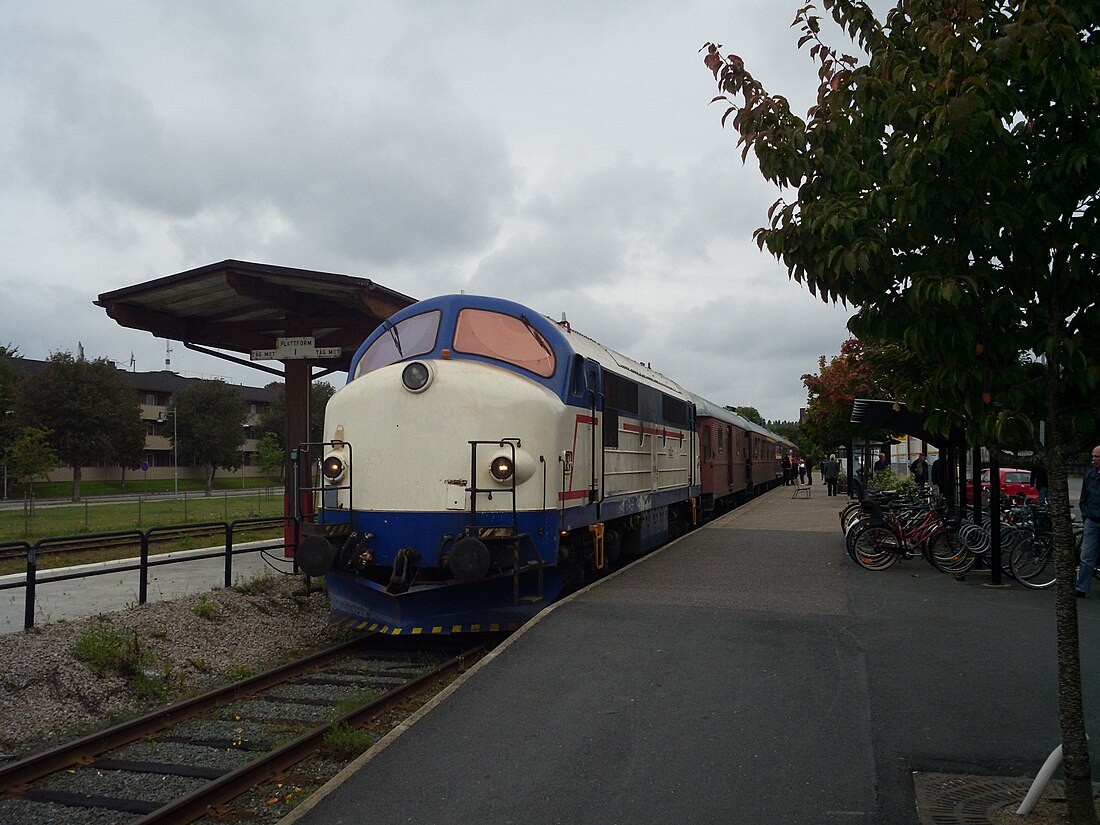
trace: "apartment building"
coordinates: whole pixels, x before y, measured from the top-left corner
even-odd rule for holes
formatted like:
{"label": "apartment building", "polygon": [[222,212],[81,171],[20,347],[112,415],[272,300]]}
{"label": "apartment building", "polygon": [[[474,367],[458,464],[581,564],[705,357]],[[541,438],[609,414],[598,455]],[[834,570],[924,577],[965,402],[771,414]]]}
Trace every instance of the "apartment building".
{"label": "apartment building", "polygon": [[[144,465],[149,469],[125,471],[127,478],[171,479],[176,477],[183,478],[202,478],[203,468],[177,465],[173,445],[173,417],[168,411],[168,406],[174,393],[179,392],[202,379],[183,377],[170,371],[142,372],[119,370],[123,377],[134,386],[140,403],[141,416],[146,428]],[[273,392],[266,388],[232,385],[241,392],[249,406],[249,418],[243,445],[243,466],[232,475],[250,477],[261,473],[253,459],[259,441],[252,430],[271,402]],[[82,480],[120,480],[124,469],[116,465],[82,468]],[[39,371],[46,362],[21,358],[13,360],[13,365],[31,375]],[[68,481],[73,476],[69,467],[62,467],[50,474],[49,481]],[[219,470],[219,477],[229,471]]]}

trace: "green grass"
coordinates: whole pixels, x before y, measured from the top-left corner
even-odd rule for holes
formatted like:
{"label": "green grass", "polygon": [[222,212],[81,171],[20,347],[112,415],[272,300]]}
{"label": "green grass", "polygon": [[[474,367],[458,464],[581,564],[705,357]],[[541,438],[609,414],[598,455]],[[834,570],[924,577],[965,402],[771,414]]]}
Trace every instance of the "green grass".
{"label": "green grass", "polygon": [[61,536],[77,536],[87,532],[111,532],[123,530],[146,530],[152,527],[163,527],[190,524],[201,521],[233,521],[246,518],[283,516],[283,492],[265,488],[244,496],[216,495],[211,496],[183,494],[178,498],[168,497],[146,498],[118,504],[98,504],[93,501],[79,504],[51,506],[36,505],[32,513],[24,508],[0,510],[0,541],[24,541],[33,543],[39,539]]}
{"label": "green grass", "polygon": [[152,654],[140,640],[137,633],[126,634],[113,627],[108,617],[99,617],[98,621],[78,637],[73,646],[73,654],[79,660],[85,662],[95,675],[113,674],[125,679],[131,690],[140,701],[151,703],[166,701],[171,689],[172,674],[169,670],[159,671],[156,667]]}
{"label": "green grass", "polygon": [[[124,481],[98,481],[82,480],[80,490],[81,498],[111,495],[137,495],[175,493],[176,479],[143,479],[139,470]],[[55,498],[70,499],[72,494],[72,481],[37,482],[32,485],[35,499]],[[244,489],[258,489],[273,488],[279,493],[285,488],[282,479],[258,476],[244,479]],[[241,478],[215,476],[212,486],[214,493],[243,489]],[[177,483],[180,494],[202,494],[205,490],[204,479],[180,478]],[[9,500],[22,500],[32,488],[31,484],[10,484],[8,492]]]}
{"label": "green grass", "polygon": [[[36,506],[33,515],[21,509],[0,511],[0,542],[23,541],[32,544],[43,538],[126,531],[145,531],[152,527],[165,527],[207,522],[230,522],[252,518],[282,517],[283,511],[283,491],[264,488],[243,496],[195,496],[146,499],[132,502],[108,504],[85,503],[60,506]],[[65,556],[63,561],[52,564],[53,554],[41,553],[37,561],[41,567],[46,567],[136,556],[140,547],[136,542],[116,555],[95,555],[91,558],[72,553],[56,554]],[[164,552],[209,544],[208,539],[196,538],[169,546],[158,545],[150,552]],[[11,561],[0,560],[0,574],[25,569],[21,555],[14,569],[6,569]],[[281,528],[264,530],[262,537],[277,536]],[[237,532],[233,541],[249,540],[249,536]]]}
{"label": "green grass", "polygon": [[198,604],[191,606],[190,611],[198,617],[211,621],[219,621],[223,618],[221,614],[221,608],[218,603],[209,601],[205,595],[202,595]]}
{"label": "green grass", "polygon": [[370,748],[373,743],[373,736],[367,731],[361,728],[355,728],[343,722],[335,726],[324,735],[326,743],[335,756],[344,759],[353,759]]}

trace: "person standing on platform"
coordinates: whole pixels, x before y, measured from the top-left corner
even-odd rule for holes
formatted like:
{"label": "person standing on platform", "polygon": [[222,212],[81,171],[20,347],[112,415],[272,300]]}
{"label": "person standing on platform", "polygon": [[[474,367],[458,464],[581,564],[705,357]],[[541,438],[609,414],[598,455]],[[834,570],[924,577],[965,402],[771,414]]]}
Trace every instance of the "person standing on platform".
{"label": "person standing on platform", "polygon": [[803,459],[799,459],[798,466],[798,470],[799,484],[804,484],[806,480],[806,464]]}
{"label": "person standing on platform", "polygon": [[928,480],[929,470],[926,454],[922,452],[910,465],[910,470],[913,478],[918,488],[922,488],[926,485]]}
{"label": "person standing on platform", "polygon": [[945,484],[945,480],[944,469],[945,465],[940,456],[932,463],[930,477],[938,495],[943,495]]}
{"label": "person standing on platform", "polygon": [[827,487],[827,495],[832,496],[836,496],[837,492],[840,464],[836,458],[835,454],[830,454],[829,458],[823,463],[823,473]]}
{"label": "person standing on platform", "polygon": [[881,471],[888,469],[890,465],[886,451],[880,451],[878,459],[873,465],[872,470],[872,478],[876,477]]}
{"label": "person standing on platform", "polygon": [[1046,506],[1049,501],[1049,484],[1046,469],[1041,465],[1037,465],[1031,471],[1029,482],[1031,486],[1035,487],[1037,491],[1037,504]]}
{"label": "person standing on platform", "polygon": [[1086,597],[1093,579],[1093,574],[1100,556],[1100,444],[1092,449],[1091,455],[1092,467],[1086,472],[1083,480],[1079,503],[1080,512],[1084,521],[1084,529],[1081,548],[1081,562],[1079,567],[1075,594],[1080,598]]}

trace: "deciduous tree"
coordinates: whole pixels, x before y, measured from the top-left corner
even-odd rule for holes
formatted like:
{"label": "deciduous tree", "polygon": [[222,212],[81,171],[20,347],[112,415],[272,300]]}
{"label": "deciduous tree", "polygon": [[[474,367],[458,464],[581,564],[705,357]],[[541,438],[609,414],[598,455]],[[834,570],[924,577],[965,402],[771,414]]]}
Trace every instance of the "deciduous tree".
{"label": "deciduous tree", "polygon": [[50,443],[59,458],[72,468],[72,501],[79,501],[82,467],[103,464],[135,468],[140,464],[145,430],[141,419],[139,400],[134,388],[111,362],[104,359],[89,361],[75,358],[68,351],[51,354],[41,371],[21,381],[16,407],[19,419],[25,425],[49,432]]}
{"label": "deciduous tree", "polygon": [[31,496],[33,499],[33,484],[35,480],[42,479],[58,466],[58,460],[49,443],[49,432],[29,427],[23,429],[0,454],[0,458],[7,466],[9,474],[30,485]]}
{"label": "deciduous tree", "polygon": [[[737,129],[744,155],[754,151],[763,176],[788,192],[774,206],[755,239],[787,267],[789,276],[826,300],[844,299],[858,310],[849,325],[859,338],[895,345],[925,358],[927,374],[904,401],[942,411],[928,425],[945,429],[952,419],[969,423],[988,445],[1032,445],[1048,469],[1058,562],[1056,609],[1058,631],[1059,703],[1069,813],[1074,823],[1095,823],[1083,721],[1069,502],[1064,457],[1100,413],[1100,309],[1096,289],[1100,241],[1100,0],[954,0],[903,0],[880,23],[864,1],[822,0],[823,7],[868,56],[864,62],[826,44],[814,5],[801,7],[794,18],[821,78],[816,101],[804,119],[794,114],[784,98],[768,93],[737,56],[708,43],[705,60],[719,84],[725,122]],[[1045,421],[1046,442],[1040,444],[1038,420]]]}
{"label": "deciduous tree", "polygon": [[18,433],[18,426],[15,415],[15,402],[18,386],[21,379],[21,371],[16,368],[14,364],[15,359],[19,358],[18,348],[10,344],[0,346],[0,454],[2,454],[6,445],[10,445]]}
{"label": "deciduous tree", "polygon": [[[271,401],[261,418],[258,427],[259,432],[275,434],[280,445],[285,445],[286,437],[286,419],[285,386],[280,383],[271,383],[266,387],[273,391]],[[323,381],[317,381],[312,384],[310,392],[310,439],[315,442],[322,441],[324,414],[327,403],[336,390],[332,385]]]}
{"label": "deciduous tree", "polygon": [[237,389],[221,381],[204,380],[196,382],[184,390],[174,394],[169,405],[169,414],[176,417],[173,428],[174,448],[178,450],[181,461],[205,468],[205,494],[209,496],[212,491],[212,484],[217,468],[231,470],[240,467],[242,457],[241,446],[245,440],[244,428],[249,418],[248,403]]}

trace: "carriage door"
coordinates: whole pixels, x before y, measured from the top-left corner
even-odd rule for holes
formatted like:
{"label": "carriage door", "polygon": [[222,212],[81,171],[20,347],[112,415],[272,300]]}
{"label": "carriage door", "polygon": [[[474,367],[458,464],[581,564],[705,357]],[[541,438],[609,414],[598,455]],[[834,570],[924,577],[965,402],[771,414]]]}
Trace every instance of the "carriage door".
{"label": "carriage door", "polygon": [[576,415],[571,425],[572,450],[567,452],[567,472],[564,496],[567,501],[588,505],[598,502],[600,497],[600,479],[602,475],[603,450],[600,423],[600,411],[602,407],[602,370],[599,363],[578,354],[574,360],[572,384],[570,392],[570,404]]}
{"label": "carriage door", "polygon": [[588,404],[591,424],[590,431],[590,457],[591,461],[589,503],[598,503],[602,498],[600,485],[603,475],[603,439],[599,434],[599,411],[603,407],[602,370],[598,362],[585,358],[584,369]]}

